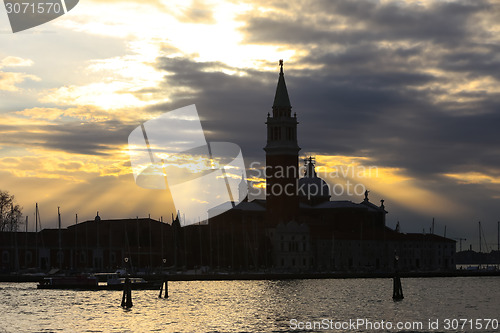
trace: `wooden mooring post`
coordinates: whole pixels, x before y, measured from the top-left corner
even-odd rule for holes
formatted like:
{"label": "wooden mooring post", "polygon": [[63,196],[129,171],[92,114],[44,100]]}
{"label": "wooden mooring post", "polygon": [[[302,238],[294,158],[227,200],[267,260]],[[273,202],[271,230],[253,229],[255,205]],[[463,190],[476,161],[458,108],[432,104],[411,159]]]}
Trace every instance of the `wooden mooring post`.
{"label": "wooden mooring post", "polygon": [[160,289],[159,298],[162,298],[162,293],[164,287],[164,298],[168,298],[169,297],[168,292],[168,279],[166,278],[165,277],[161,285]]}
{"label": "wooden mooring post", "polygon": [[127,277],[125,280],[122,298],[121,306],[125,308],[130,308],[133,306],[132,299],[131,286],[131,282],[129,278]]}
{"label": "wooden mooring post", "polygon": [[395,274],[393,278],[393,299],[394,301],[398,301],[404,299],[401,282],[399,274],[398,265],[398,263],[399,257],[395,254],[394,262]]}

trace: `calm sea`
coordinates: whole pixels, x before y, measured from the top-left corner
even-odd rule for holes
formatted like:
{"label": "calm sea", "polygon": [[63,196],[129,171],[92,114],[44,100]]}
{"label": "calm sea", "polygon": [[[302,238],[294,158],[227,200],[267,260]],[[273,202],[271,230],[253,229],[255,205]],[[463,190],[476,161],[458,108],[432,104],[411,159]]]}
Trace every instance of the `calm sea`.
{"label": "calm sea", "polygon": [[134,306],[128,311],[120,307],[121,291],[87,291],[37,290],[35,283],[0,283],[0,332],[200,332],[278,332],[301,331],[352,332],[500,332],[500,277],[495,277],[463,278],[408,278],[402,280],[405,299],[399,302],[392,301],[392,279],[339,279],[325,280],[169,282],[169,299],[158,299],[158,291],[133,291]]}

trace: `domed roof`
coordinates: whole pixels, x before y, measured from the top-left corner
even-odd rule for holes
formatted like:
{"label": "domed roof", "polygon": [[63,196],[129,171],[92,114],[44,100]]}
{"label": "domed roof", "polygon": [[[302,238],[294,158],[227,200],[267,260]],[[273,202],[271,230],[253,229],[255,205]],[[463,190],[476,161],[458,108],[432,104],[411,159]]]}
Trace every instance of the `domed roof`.
{"label": "domed roof", "polygon": [[317,176],[315,170],[314,161],[312,157],[310,157],[305,160],[306,162],[306,172],[303,178],[299,179],[299,190],[298,192],[299,196],[307,198],[309,200],[315,198],[323,198],[328,200],[330,197],[330,193],[328,184],[324,180]]}
{"label": "domed roof", "polygon": [[299,195],[310,198],[315,197],[330,197],[330,193],[328,184],[322,179],[318,177],[312,177],[314,178],[307,177],[299,179],[299,192],[298,190]]}

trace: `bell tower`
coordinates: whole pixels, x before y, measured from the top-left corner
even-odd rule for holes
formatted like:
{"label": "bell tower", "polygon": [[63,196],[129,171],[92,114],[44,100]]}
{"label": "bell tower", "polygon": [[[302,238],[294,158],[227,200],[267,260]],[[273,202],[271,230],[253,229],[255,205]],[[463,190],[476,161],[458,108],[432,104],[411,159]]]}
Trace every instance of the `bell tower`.
{"label": "bell tower", "polygon": [[299,207],[299,200],[297,191],[298,177],[298,153],[300,149],[297,142],[297,119],[296,114],[292,115],[290,102],[285,82],[283,67],[283,60],[279,60],[280,72],[273,105],[272,108],[272,115],[268,114],[266,125],[267,125],[267,143],[264,149],[266,153],[266,199],[267,223],[272,226],[276,225],[281,222],[287,222],[293,219],[297,216]]}

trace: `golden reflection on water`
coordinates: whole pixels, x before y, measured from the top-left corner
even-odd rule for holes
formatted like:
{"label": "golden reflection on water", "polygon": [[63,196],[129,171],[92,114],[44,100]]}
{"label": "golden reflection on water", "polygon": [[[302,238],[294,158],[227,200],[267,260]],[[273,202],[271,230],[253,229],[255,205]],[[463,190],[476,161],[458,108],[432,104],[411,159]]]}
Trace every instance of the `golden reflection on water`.
{"label": "golden reflection on water", "polygon": [[0,332],[201,332],[290,332],[290,320],[309,321],[327,319],[337,321],[361,318],[388,321],[417,320],[426,322],[433,318],[476,318],[498,317],[497,305],[500,294],[498,277],[485,278],[454,278],[402,279],[405,298],[402,302],[392,302],[392,281],[388,279],[306,280],[272,281],[209,281],[169,282],[169,299],[158,298],[158,291],[133,291],[134,306],[128,311],[120,307],[121,291],[93,291],[37,290],[35,283],[0,283]]}

